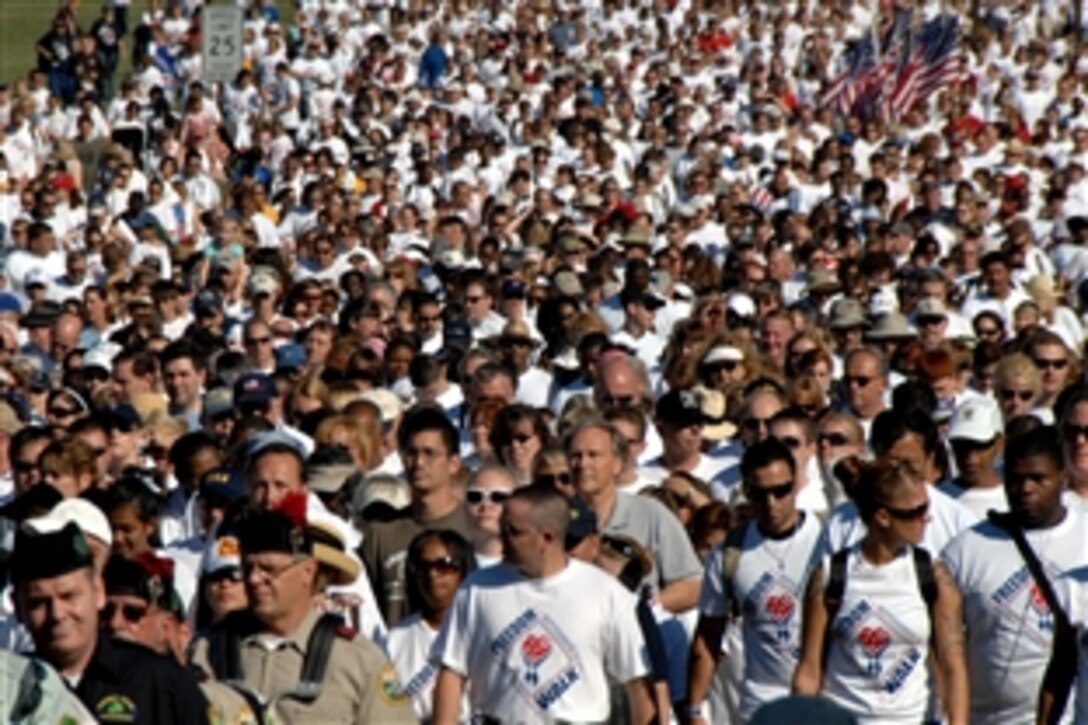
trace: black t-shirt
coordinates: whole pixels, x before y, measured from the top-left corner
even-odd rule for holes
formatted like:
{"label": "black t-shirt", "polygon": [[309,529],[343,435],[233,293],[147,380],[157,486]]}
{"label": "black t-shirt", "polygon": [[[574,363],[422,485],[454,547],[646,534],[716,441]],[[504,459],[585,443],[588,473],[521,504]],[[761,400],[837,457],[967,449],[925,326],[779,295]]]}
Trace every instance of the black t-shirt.
{"label": "black t-shirt", "polygon": [[76,693],[85,706],[102,722],[127,722],[150,725],[188,725],[208,722],[209,705],[192,672],[183,668],[174,661],[143,646],[112,638],[102,633],[93,657],[79,682]]}

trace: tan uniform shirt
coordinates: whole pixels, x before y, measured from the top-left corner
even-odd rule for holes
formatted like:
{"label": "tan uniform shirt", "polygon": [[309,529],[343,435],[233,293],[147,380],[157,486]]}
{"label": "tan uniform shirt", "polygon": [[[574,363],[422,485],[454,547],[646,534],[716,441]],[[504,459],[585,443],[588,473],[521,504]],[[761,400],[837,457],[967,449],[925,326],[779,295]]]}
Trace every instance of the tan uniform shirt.
{"label": "tan uniform shirt", "polygon": [[[278,694],[298,687],[310,635],[321,613],[313,610],[290,637],[280,638],[261,633],[243,636],[239,644],[243,684],[266,701],[274,699],[272,715],[277,723],[319,723],[330,725],[353,723],[417,723],[410,699],[403,694],[394,669],[382,651],[372,642],[346,628],[335,638],[319,696],[311,704],[293,697],[276,698]],[[202,639],[194,646],[193,661],[210,677],[214,677],[208,659],[208,639]]]}

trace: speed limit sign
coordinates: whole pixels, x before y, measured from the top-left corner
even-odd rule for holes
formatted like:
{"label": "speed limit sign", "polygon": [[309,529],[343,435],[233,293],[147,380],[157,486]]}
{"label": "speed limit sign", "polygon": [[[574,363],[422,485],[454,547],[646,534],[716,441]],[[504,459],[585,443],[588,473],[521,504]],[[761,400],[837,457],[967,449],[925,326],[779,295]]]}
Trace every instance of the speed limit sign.
{"label": "speed limit sign", "polygon": [[202,12],[203,61],[203,78],[210,82],[228,83],[233,81],[242,65],[242,38],[243,16],[240,8],[229,5],[206,5]]}

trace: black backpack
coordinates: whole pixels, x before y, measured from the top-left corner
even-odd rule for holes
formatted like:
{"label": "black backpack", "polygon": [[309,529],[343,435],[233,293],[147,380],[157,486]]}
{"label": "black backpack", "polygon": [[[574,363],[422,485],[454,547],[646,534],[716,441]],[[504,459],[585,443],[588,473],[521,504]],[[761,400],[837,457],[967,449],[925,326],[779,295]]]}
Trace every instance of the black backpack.
{"label": "black backpack", "polygon": [[[835,553],[831,558],[828,580],[824,589],[824,604],[827,614],[827,627],[829,632],[842,602],[847,582],[847,565],[850,548],[844,548]],[[920,595],[925,604],[928,615],[932,623],[932,610],[939,594],[934,574],[932,557],[924,548],[912,547],[913,559]],[[825,645],[824,649],[825,659],[830,639],[825,635]]]}
{"label": "black backpack", "polygon": [[[236,626],[229,626],[232,620],[228,619],[225,625],[214,628],[209,635],[208,660],[217,680],[232,687],[246,700],[261,722],[268,704],[256,693],[242,686],[241,651],[242,629]],[[325,613],[318,619],[308,639],[306,654],[300,671],[299,688],[293,695],[296,699],[312,703],[320,694],[321,687],[327,668],[334,640],[345,623],[341,615],[333,613]]]}

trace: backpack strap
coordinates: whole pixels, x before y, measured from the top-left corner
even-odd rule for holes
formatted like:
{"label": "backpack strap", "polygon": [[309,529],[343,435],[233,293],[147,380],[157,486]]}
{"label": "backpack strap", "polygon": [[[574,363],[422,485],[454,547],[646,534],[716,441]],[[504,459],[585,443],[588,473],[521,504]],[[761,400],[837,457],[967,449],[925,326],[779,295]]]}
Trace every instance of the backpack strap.
{"label": "backpack strap", "polygon": [[935,578],[932,556],[925,548],[913,547],[913,560],[920,593],[925,604],[929,615],[932,621],[932,610],[938,595],[938,590]]}
{"label": "backpack strap", "polygon": [[736,599],[733,589],[733,583],[737,570],[744,541],[752,521],[747,521],[739,526],[732,528],[728,533],[723,546],[722,563],[723,588],[730,617],[736,618],[740,616],[741,610],[740,604]]}
{"label": "backpack strap", "polygon": [[322,684],[331,654],[332,647],[338,631],[344,624],[344,620],[340,615],[332,613],[326,613],[319,618],[310,634],[307,644],[307,651],[303,663],[300,676],[300,683],[319,686]]}
{"label": "backpack strap", "polygon": [[241,676],[241,651],[239,635],[229,627],[220,626],[212,629],[209,636],[208,660],[217,680],[225,682],[239,680]]}
{"label": "backpack strap", "polygon": [[829,629],[841,605],[845,590],[846,584],[849,549],[845,548],[838,551],[831,556],[828,578],[824,588],[824,603],[827,615]]}
{"label": "backpack strap", "polygon": [[841,606],[846,586],[848,557],[850,552],[849,548],[844,548],[834,553],[830,560],[829,571],[823,594],[823,601],[827,616],[823,642],[823,647],[821,659],[825,671],[828,656],[835,617]]}

